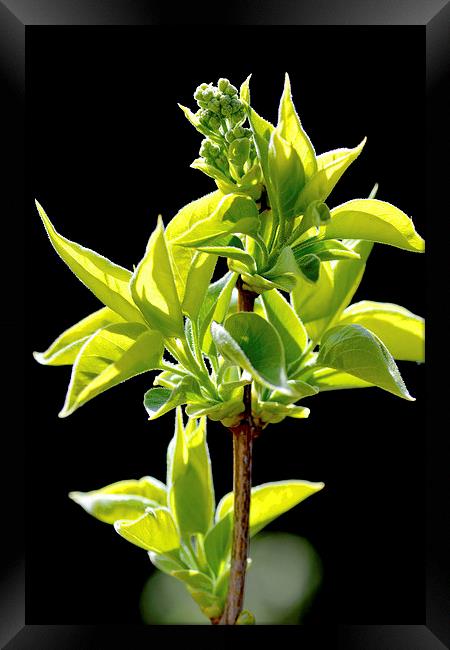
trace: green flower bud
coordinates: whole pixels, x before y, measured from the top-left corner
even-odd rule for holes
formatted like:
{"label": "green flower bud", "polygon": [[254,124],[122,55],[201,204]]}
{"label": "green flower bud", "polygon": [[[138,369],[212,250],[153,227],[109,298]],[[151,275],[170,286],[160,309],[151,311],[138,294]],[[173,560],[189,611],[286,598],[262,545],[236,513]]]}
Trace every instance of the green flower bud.
{"label": "green flower bud", "polygon": [[203,90],[201,98],[203,102],[209,102],[214,96],[214,88],[210,86],[207,87],[207,88]]}
{"label": "green flower bud", "polygon": [[197,102],[199,99],[201,100],[203,96],[203,91],[207,89],[209,84],[203,83],[202,84],[198,86],[194,94],[194,98]]}
{"label": "green flower bud", "polygon": [[232,85],[229,81],[228,79],[222,78],[218,80],[218,87],[219,91],[225,94],[230,96],[235,95],[238,93],[237,88]]}
{"label": "green flower bud", "polygon": [[230,104],[231,104],[233,114],[243,110],[243,106],[241,101],[235,97],[232,97],[231,100]]}
{"label": "green flower bud", "polygon": [[204,139],[201,144],[199,154],[200,152],[200,156],[208,160],[213,160],[217,158],[220,154],[220,146],[208,139]]}
{"label": "green flower bud", "polygon": [[220,103],[218,97],[214,97],[208,102],[207,109],[214,113],[219,113],[220,111]]}
{"label": "green flower bud", "polygon": [[210,113],[210,116],[208,124],[210,129],[217,132],[221,125],[221,121],[220,118],[212,113]]}
{"label": "green flower bud", "polygon": [[223,117],[227,117],[231,115],[232,113],[232,109],[230,105],[229,104],[225,104],[221,106],[221,114]]}
{"label": "green flower bud", "polygon": [[232,141],[236,139],[236,137],[233,130],[229,130],[225,135],[226,142],[230,144]]}
{"label": "green flower bud", "polygon": [[202,125],[207,126],[210,116],[209,111],[208,111],[204,109],[200,109],[195,115],[199,121]]}
{"label": "green flower bud", "polygon": [[246,133],[245,134],[246,129],[245,129],[241,126],[237,126],[232,129],[235,138],[241,138],[245,137]]}

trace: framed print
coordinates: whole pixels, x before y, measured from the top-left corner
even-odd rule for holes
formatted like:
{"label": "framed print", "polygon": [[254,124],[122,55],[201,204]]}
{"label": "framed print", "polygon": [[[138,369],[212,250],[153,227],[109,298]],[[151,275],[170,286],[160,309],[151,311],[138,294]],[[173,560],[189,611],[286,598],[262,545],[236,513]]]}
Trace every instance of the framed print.
{"label": "framed print", "polygon": [[[2,648],[131,646],[185,634],[203,638],[207,628],[152,564],[143,550],[126,543],[115,531],[85,514],[67,495],[86,493],[121,480],[151,476],[166,481],[166,450],[173,433],[174,410],[151,422],[141,401],[154,382],[153,370],[112,388],[68,417],[58,418],[70,379],[70,369],[39,367],[31,354],[44,350],[60,333],[101,306],[54,253],[35,206],[36,198],[60,234],[108,257],[131,273],[137,268],[160,214],[165,225],[188,203],[216,189],[215,181],[189,165],[198,157],[202,139],[177,105],[196,109],[194,94],[201,84],[229,80],[238,87],[251,75],[252,107],[274,124],[287,72],[295,105],[317,153],[354,147],[367,138],[362,152],[327,201],[331,208],[355,198],[366,199],[377,184],[377,199],[401,208],[428,242],[426,257],[376,243],[352,302],[398,303],[427,320],[426,365],[404,360],[397,364],[414,401],[402,400],[378,388],[355,391],[330,391],[308,401],[309,419],[287,419],[266,428],[253,444],[253,485],[300,479],[325,488],[272,523],[250,548],[255,560],[249,572],[247,602],[256,611],[255,633],[285,634],[306,647],[437,649],[450,645],[448,566],[449,531],[444,503],[448,487],[444,441],[444,382],[436,380],[445,365],[446,314],[443,231],[446,116],[445,88],[448,81],[448,6],[443,2],[392,7],[362,2],[326,13],[324,3],[280,6],[278,15],[248,6],[219,24],[198,24],[182,12],[173,17],[166,4],[113,2],[106,11],[89,3],[30,3],[9,1],[0,3],[2,75],[6,101],[5,157],[7,161],[4,307],[1,322],[5,353],[5,495]],[[208,420],[208,438],[217,502],[232,489],[232,448],[230,432],[219,422]],[[229,270],[223,258],[218,264],[222,274]]]}

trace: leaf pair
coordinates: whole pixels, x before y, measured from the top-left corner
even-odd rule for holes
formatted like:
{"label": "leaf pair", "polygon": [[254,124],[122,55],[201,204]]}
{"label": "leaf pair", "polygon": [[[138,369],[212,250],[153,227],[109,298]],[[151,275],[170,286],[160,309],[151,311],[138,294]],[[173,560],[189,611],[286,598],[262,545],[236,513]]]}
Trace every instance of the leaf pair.
{"label": "leaf pair", "polygon": [[[177,409],[175,434],[168,447],[167,487],[152,477],[119,482],[91,492],[72,492],[69,496],[95,518],[113,525],[116,531],[128,541],[149,552],[150,559],[157,568],[182,581],[205,615],[210,618],[220,616],[223,610],[228,585],[233,503],[233,493],[226,494],[214,509],[214,491],[209,454],[206,442],[206,417],[197,423],[193,418],[184,426],[181,410]],[[270,522],[305,499],[323,488],[323,484],[292,480],[263,484],[252,489],[250,512],[250,533],[253,537]]]}
{"label": "leaf pair", "polygon": [[39,213],[55,250],[75,274],[106,306],[68,329],[43,353],[35,353],[36,360],[47,365],[73,365],[72,375],[61,417],[69,415],[77,408],[105,390],[140,373],[160,367],[164,348],[163,341],[175,337],[185,338],[183,311],[195,316],[199,311],[215,265],[215,259],[205,254],[201,259],[196,253],[193,260],[178,260],[178,288],[173,263],[177,256],[168,248],[161,219],[149,240],[145,255],[133,274],[96,253],[73,242],[57,233],[41,206],[37,204]]}

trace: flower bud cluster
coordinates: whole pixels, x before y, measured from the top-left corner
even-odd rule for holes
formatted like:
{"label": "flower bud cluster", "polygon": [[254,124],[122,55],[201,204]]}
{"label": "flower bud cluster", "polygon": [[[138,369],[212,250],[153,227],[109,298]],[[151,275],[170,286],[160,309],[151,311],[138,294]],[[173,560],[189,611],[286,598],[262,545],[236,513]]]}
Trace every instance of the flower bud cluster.
{"label": "flower bud cluster", "polygon": [[238,90],[226,79],[220,78],[217,86],[204,83],[197,87],[194,97],[199,107],[199,111],[195,114],[201,123],[215,132],[221,127],[234,126],[245,119],[245,114],[243,105],[238,96]]}
{"label": "flower bud cluster", "polygon": [[239,184],[241,180],[254,166],[256,159],[256,150],[251,129],[242,126],[246,118],[246,113],[236,87],[232,85],[228,79],[221,78],[216,85],[204,83],[198,86],[194,94],[195,99],[199,108],[195,115],[201,127],[199,129],[207,138],[201,142],[200,156],[209,167],[208,173],[214,176],[213,168],[218,170],[218,177],[223,179],[224,175],[229,182]]}

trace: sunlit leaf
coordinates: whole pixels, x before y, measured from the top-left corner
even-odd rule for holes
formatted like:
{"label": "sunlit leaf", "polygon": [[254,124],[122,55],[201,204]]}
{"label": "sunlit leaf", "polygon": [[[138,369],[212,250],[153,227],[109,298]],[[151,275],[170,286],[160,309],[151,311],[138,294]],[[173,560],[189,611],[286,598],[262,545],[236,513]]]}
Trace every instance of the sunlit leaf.
{"label": "sunlit leaf", "polygon": [[134,299],[149,326],[153,329],[161,331],[165,337],[180,337],[184,336],[183,317],[175,282],[174,274],[165,239],[162,221],[159,217],[157,226],[150,237],[144,257],[136,268],[130,283],[131,291]]}
{"label": "sunlit leaf", "polygon": [[166,506],[167,498],[166,486],[152,477],[144,477],[139,480],[120,481],[100,489],[87,492],[70,492],[69,497],[78,504],[88,513],[101,521],[111,524],[120,519],[135,520],[145,513],[146,508],[151,507]]}
{"label": "sunlit leaf", "polygon": [[[324,487],[324,482],[315,483],[307,481],[291,480],[266,483],[252,488],[251,494],[250,517],[250,537],[254,536],[268,524],[272,521]],[[218,504],[216,512],[216,521],[220,520],[233,510],[234,497],[232,493],[227,493]]]}
{"label": "sunlit leaf", "polygon": [[390,245],[414,252],[424,252],[424,241],[416,231],[410,218],[402,211],[389,203],[375,199],[356,199],[347,202],[331,210],[331,218],[321,230],[320,236],[328,239],[339,238],[357,238]]}
{"label": "sunlit leaf", "polygon": [[350,306],[343,312],[339,320],[339,324],[346,324],[353,323],[361,325],[378,336],[395,359],[421,362],[425,362],[425,323],[423,318],[398,305],[390,303],[384,303],[369,301],[361,301]]}
{"label": "sunlit leaf", "polygon": [[37,352],[33,353],[35,360],[44,365],[51,365],[55,366],[64,365],[73,365],[80,349],[90,336],[99,329],[115,323],[123,322],[123,318],[106,306],[86,317],[74,325],[63,332],[51,345],[46,351],[41,353]]}
{"label": "sunlit leaf", "polygon": [[137,322],[143,322],[142,314],[135,305],[130,291],[129,284],[131,277],[131,272],[124,268],[113,263],[106,258],[91,250],[73,242],[57,233],[41,205],[36,201],[37,208],[51,242],[57,253],[82,283],[86,285],[102,303],[120,315],[126,320]]}
{"label": "sunlit leaf", "polygon": [[164,508],[149,509],[144,515],[133,521],[125,520],[119,520],[114,523],[115,530],[128,541],[148,551],[152,551],[156,553],[165,554],[176,551],[180,546],[180,538],[174,521],[168,509]]}
{"label": "sunlit leaf", "polygon": [[80,349],[72,370],[72,374],[64,406],[59,416],[66,417],[88,401],[110,388],[134,376],[158,367],[161,361],[163,350],[163,339],[159,332],[149,330],[143,325],[139,323],[118,323],[106,327],[93,334]]}
{"label": "sunlit leaf", "polygon": [[317,365],[335,369],[355,376],[407,400],[413,400],[406,387],[392,356],[379,338],[374,334],[360,325],[351,324],[349,325],[339,325],[326,332],[322,339],[317,361]]}
{"label": "sunlit leaf", "polygon": [[290,80],[286,72],[284,89],[279,108],[278,126],[281,136],[294,147],[300,159],[307,179],[311,177],[317,170],[317,163],[314,149],[308,136],[301,125],[300,119],[296,111],[292,100]]}

